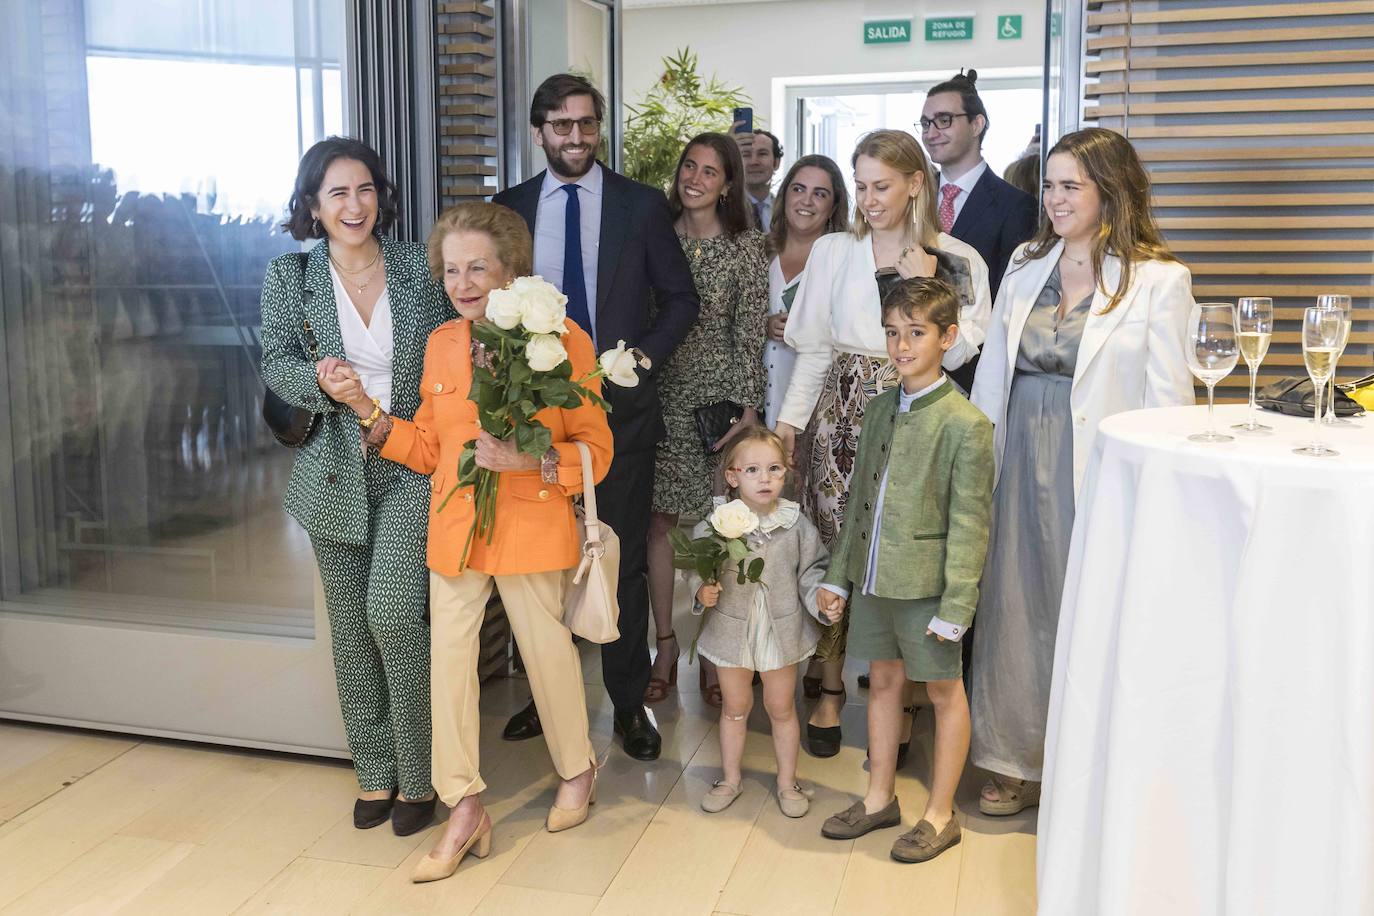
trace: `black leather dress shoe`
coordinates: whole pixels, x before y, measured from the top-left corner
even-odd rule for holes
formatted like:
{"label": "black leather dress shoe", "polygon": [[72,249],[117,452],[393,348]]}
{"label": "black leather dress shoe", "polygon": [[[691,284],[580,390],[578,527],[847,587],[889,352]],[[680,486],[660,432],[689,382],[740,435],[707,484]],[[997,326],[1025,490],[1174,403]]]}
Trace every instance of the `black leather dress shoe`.
{"label": "black leather dress shoe", "polygon": [[527,706],[509,719],[502,734],[503,739],[509,741],[520,741],[540,736],[543,732],[542,726],[535,703],[532,699]]}
{"label": "black leather dress shoe", "polygon": [[647,711],[642,706],[625,710],[617,709],[614,714],[614,733],[623,737],[623,748],[629,756],[639,760],[650,761],[657,759],[661,752],[661,737]]}
{"label": "black leather dress shoe", "polygon": [[394,832],[396,836],[408,836],[426,828],[433,822],[437,796],[421,801],[410,801],[398,798],[395,803],[391,818]]}
{"label": "black leather dress shoe", "polygon": [[386,821],[390,816],[397,795],[397,791],[393,789],[389,798],[373,800],[356,799],[353,815],[354,824],[356,829],[368,829],[378,826]]}

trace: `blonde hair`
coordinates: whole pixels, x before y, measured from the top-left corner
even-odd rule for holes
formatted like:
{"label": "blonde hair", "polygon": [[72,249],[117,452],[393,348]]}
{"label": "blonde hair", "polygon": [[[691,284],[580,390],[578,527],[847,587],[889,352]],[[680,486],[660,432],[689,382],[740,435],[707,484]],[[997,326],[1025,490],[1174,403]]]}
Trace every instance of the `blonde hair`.
{"label": "blonde hair", "polygon": [[[788,461],[786,450],[780,437],[773,431],[762,425],[751,425],[733,439],[725,450],[720,466],[721,477],[731,468],[740,452],[748,445],[756,443],[766,444],[774,448],[783,461],[784,467]],[[735,492],[736,488],[727,485],[727,489],[731,492]]]}
{"label": "blonde hair", "polygon": [[447,236],[453,233],[466,231],[483,233],[491,239],[502,266],[512,279],[532,274],[532,238],[524,219],[512,210],[502,205],[479,201],[460,203],[443,212],[433,226],[427,241],[428,262],[431,274],[437,282],[443,283],[444,271],[442,245]]}
{"label": "blonde hair", "polygon": [[[851,159],[851,165],[855,167],[861,155],[873,158],[896,170],[909,180],[918,173],[922,176],[921,186],[916,196],[909,200],[903,219],[910,227],[911,241],[926,247],[935,247],[938,231],[938,219],[935,199],[938,182],[921,145],[907,132],[896,130],[875,130],[861,137]],[[858,238],[865,238],[870,230],[856,196],[855,209],[850,231]]]}
{"label": "blonde hair", "polygon": [[[1054,145],[1046,159],[1060,153],[1073,157],[1087,178],[1097,186],[1101,201],[1098,232],[1093,244],[1091,259],[1097,285],[1110,299],[1102,314],[1112,311],[1124,296],[1131,282],[1134,263],[1153,260],[1176,262],[1155,221],[1151,205],[1150,179],[1130,141],[1115,132],[1100,128],[1088,128],[1067,134]],[[1060,240],[1049,220],[1043,220],[1038,231],[1016,262],[1015,266],[1046,256]],[[1118,257],[1123,265],[1116,291],[1101,288],[1103,263],[1108,254]]]}

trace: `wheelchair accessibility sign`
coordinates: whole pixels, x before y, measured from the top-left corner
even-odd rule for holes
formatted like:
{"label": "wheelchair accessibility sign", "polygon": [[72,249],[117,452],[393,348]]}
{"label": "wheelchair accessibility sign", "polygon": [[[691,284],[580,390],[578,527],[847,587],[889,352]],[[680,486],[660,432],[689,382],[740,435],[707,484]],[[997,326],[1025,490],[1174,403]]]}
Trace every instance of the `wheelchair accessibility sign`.
{"label": "wheelchair accessibility sign", "polygon": [[1003,15],[997,17],[997,39],[1002,40],[1016,40],[1023,38],[1022,15]]}

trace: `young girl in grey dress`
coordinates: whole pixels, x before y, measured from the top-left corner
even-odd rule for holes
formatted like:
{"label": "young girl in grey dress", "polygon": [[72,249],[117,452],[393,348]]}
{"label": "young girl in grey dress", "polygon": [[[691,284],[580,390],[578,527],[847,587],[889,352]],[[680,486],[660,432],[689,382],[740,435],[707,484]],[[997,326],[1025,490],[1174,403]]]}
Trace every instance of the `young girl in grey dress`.
{"label": "young girl in grey dress", "polygon": [[[701,801],[702,809],[712,814],[726,809],[741,793],[741,766],[748,716],[753,704],[752,676],[759,671],[778,766],[777,800],[784,815],[801,818],[809,808],[809,798],[795,781],[800,732],[795,707],[797,665],[812,655],[820,635],[817,591],[829,556],[815,527],[803,516],[797,503],[781,498],[787,466],[782,444],[774,433],[756,426],[739,435],[725,453],[725,478],[732,491],[759,519],[758,529],[747,537],[751,549],[745,565],[760,557],[764,562],[761,582],[741,584],[727,572],[720,583],[705,584],[698,578],[689,579],[696,597],[694,612],[707,613],[698,644],[700,655],[716,664],[723,701],[719,724],[723,774]],[[693,533],[697,538],[709,533],[709,521],[700,522]],[[727,499],[716,497],[717,506]]]}

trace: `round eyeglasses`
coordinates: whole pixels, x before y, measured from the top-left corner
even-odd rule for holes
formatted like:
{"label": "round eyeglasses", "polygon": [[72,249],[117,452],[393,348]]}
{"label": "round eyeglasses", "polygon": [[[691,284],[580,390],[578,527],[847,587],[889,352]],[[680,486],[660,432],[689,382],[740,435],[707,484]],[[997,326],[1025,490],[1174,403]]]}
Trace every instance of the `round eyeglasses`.
{"label": "round eyeglasses", "polygon": [[774,463],[766,466],[756,465],[750,465],[742,467],[732,467],[728,469],[737,473],[746,480],[753,481],[765,476],[772,478],[779,478],[785,476],[787,468],[783,465]]}
{"label": "round eyeglasses", "polygon": [[600,120],[594,117],[584,117],[577,119],[554,119],[546,120],[545,124],[549,125],[555,134],[562,136],[566,136],[570,134],[574,125],[578,126],[582,135],[589,136],[599,134]]}
{"label": "round eyeglasses", "polygon": [[918,122],[918,126],[922,132],[928,131],[932,126],[942,130],[947,129],[952,125],[954,119],[958,117],[970,117],[969,113],[938,113],[932,118],[921,117]]}

